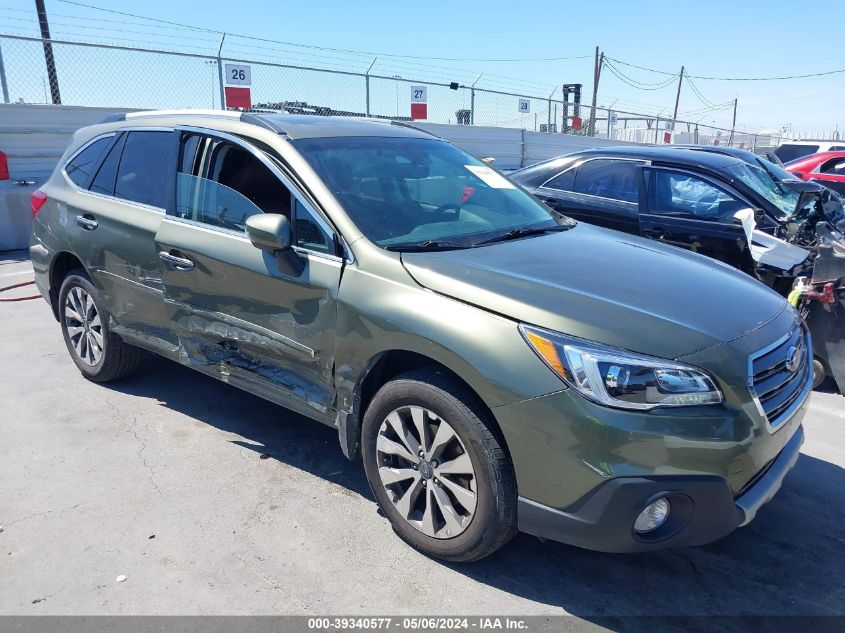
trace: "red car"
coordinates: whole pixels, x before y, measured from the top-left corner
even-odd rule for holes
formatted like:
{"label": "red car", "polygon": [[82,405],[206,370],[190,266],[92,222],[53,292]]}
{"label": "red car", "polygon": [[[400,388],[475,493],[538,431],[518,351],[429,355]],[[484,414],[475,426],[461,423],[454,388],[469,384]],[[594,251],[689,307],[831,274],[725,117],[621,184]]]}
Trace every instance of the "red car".
{"label": "red car", "polygon": [[815,153],[788,163],[784,166],[787,170],[797,177],[805,180],[818,182],[837,192],[841,195],[845,195],[845,151],[832,151]]}

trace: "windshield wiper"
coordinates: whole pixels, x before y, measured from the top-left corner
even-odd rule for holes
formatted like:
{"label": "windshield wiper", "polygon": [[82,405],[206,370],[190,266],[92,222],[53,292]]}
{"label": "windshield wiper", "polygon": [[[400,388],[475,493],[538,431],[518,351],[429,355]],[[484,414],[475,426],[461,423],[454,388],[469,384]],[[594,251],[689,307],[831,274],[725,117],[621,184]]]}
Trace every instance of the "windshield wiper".
{"label": "windshield wiper", "polygon": [[533,235],[537,235],[552,232],[559,232],[571,229],[575,226],[574,222],[570,223],[562,224],[552,226],[542,227],[523,227],[513,229],[503,234],[484,240],[475,243],[476,246],[505,241]]}
{"label": "windshield wiper", "polygon": [[449,241],[437,240],[428,240],[418,243],[389,245],[384,248],[389,251],[412,252],[450,250],[469,248],[474,245]]}

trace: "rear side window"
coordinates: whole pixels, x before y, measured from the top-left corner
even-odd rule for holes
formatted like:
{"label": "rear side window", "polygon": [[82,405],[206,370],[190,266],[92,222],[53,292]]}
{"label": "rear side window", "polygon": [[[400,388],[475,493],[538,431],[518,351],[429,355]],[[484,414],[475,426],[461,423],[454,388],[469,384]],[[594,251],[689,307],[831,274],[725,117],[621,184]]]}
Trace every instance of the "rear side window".
{"label": "rear side window", "polygon": [[173,144],[171,132],[146,131],[128,132],[117,174],[114,196],[127,200],[161,208],[166,207],[166,201],[169,167],[169,159]]}
{"label": "rear side window", "polygon": [[122,137],[113,145],[98,171],[89,189],[94,192],[111,196],[114,192],[115,180],[125,137]]}
{"label": "rear side window", "polygon": [[823,164],[820,169],[820,173],[840,176],[845,175],[845,158],[839,157],[828,161]]}
{"label": "rear side window", "polygon": [[96,140],[80,152],[70,161],[65,165],[65,171],[70,180],[79,187],[85,188],[102,155],[111,142],[113,137],[111,135]]}
{"label": "rear side window", "polygon": [[622,201],[636,203],[638,199],[637,173],[636,169],[637,163],[626,160],[608,160],[600,159],[589,161],[579,166],[576,173],[573,191],[585,194]]}

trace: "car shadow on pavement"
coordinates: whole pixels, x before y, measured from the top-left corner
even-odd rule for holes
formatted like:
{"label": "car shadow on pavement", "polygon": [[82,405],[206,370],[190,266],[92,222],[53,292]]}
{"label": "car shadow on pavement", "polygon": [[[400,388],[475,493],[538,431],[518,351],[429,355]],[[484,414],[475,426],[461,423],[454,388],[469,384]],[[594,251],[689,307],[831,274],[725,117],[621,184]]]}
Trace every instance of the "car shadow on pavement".
{"label": "car shadow on pavement", "polygon": [[156,399],[168,408],[229,433],[240,435],[244,440],[229,440],[232,444],[254,451],[257,458],[271,458],[336,483],[373,501],[361,464],[348,461],[341,451],[336,430],[196,371],[155,355],[144,353],[143,365],[138,373],[127,379],[104,385],[114,390],[133,395]]}
{"label": "car shadow on pavement", "polygon": [[13,264],[30,260],[30,255],[28,250],[14,250],[12,251],[6,251],[0,252],[0,266],[7,264]]}
{"label": "car shadow on pavement", "polygon": [[[755,521],[712,545],[640,554],[606,554],[593,552],[520,534],[494,555],[474,564],[441,564],[478,582],[541,604],[558,607],[613,630],[640,630],[631,616],[678,615],[845,615],[845,468],[803,454],[776,497],[759,512]],[[119,392],[158,399],[166,407],[246,439],[231,442],[331,481],[373,501],[360,462],[350,463],[341,453],[335,430],[170,361],[152,356],[145,358],[143,370],[133,378],[107,385]],[[656,621],[644,620],[641,629],[655,630]]]}

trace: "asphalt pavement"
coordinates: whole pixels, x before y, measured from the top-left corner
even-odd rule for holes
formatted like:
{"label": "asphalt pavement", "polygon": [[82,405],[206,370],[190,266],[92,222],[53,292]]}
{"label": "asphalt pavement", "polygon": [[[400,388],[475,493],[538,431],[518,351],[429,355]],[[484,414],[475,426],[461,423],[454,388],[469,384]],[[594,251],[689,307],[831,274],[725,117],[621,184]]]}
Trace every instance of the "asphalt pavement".
{"label": "asphalt pavement", "polygon": [[[335,431],[160,357],[148,356],[137,375],[111,385],[98,385],[83,379],[69,358],[57,323],[43,300],[0,302],[0,598],[0,614],[58,614],[568,614],[612,628],[613,618],[634,615],[845,615],[845,398],[827,390],[813,394],[805,425],[807,439],[800,458],[780,492],[748,526],[709,546],[633,555],[600,554],[520,535],[492,557],[471,565],[444,564],[417,553],[397,538],[378,510],[360,465],[342,457]],[[24,254],[0,254],[0,287],[26,280],[30,266]]]}

